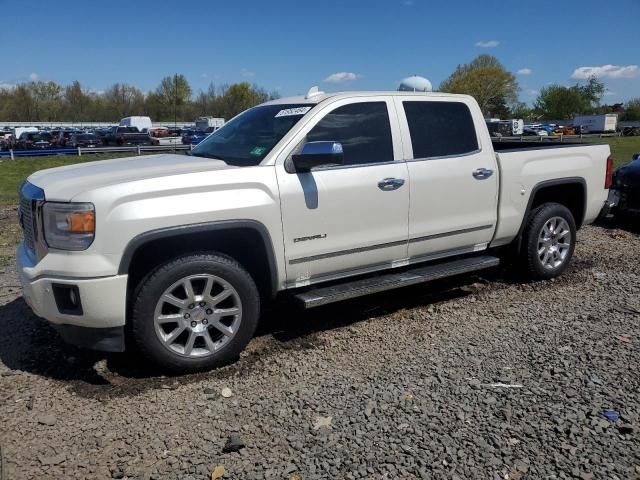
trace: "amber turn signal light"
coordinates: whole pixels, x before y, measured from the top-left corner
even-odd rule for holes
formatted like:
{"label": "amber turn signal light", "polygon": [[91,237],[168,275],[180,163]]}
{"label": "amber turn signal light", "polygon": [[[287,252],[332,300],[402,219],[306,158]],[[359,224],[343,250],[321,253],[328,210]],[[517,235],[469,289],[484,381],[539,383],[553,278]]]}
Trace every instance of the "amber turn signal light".
{"label": "amber turn signal light", "polygon": [[74,212],[69,215],[69,231],[73,233],[94,233],[95,229],[95,213],[91,211],[92,212]]}

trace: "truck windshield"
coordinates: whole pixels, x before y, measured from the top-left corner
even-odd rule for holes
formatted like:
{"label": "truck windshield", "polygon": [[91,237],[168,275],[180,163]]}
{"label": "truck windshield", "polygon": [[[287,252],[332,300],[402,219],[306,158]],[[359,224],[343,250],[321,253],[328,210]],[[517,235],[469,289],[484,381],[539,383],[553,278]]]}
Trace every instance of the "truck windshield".
{"label": "truck windshield", "polygon": [[213,133],[192,150],[192,155],[223,160],[227,164],[239,166],[251,166],[258,165],[282,138],[313,106],[308,104],[278,104],[255,107],[246,111]]}

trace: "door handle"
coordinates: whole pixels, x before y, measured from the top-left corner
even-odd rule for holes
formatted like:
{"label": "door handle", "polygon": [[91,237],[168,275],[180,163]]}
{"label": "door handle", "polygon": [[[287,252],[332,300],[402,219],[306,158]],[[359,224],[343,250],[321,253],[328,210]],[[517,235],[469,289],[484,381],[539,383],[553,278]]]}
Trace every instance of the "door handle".
{"label": "door handle", "polygon": [[475,177],[475,178],[480,180],[485,179],[486,179],[492,176],[494,172],[494,170],[485,168],[480,168],[476,170],[471,174]]}
{"label": "door handle", "polygon": [[404,179],[392,178],[386,178],[378,182],[378,186],[381,190],[386,191],[390,191],[395,190],[399,188],[404,185],[405,181]]}

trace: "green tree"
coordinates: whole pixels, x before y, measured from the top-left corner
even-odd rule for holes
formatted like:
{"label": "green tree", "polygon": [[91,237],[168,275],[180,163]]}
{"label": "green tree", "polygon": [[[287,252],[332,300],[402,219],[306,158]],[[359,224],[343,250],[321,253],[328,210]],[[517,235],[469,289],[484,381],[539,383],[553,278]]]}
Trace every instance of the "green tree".
{"label": "green tree", "polygon": [[483,54],[478,56],[470,64],[459,65],[453,73],[440,85],[439,90],[443,92],[452,93],[469,94],[477,100],[484,115],[488,117],[501,117],[509,115],[509,106],[517,103],[518,84],[514,75],[505,69],[498,59],[490,55]]}
{"label": "green tree", "polygon": [[515,119],[532,120],[534,116],[532,109],[528,105],[523,102],[515,102],[511,107],[510,116]]}
{"label": "green tree", "polygon": [[27,84],[18,84],[16,87],[10,90],[10,95],[4,108],[6,121],[10,121],[14,120],[19,121],[36,121],[34,100],[32,96],[32,93]]}
{"label": "green tree", "polygon": [[75,122],[82,121],[91,121],[90,111],[93,101],[90,95],[85,92],[78,81],[74,81],[72,84],[67,86],[64,90],[65,113],[65,117]]}
{"label": "green tree", "polygon": [[167,116],[171,112],[175,118],[181,118],[184,111],[184,106],[188,104],[191,100],[192,90],[185,76],[181,74],[174,74],[176,75],[164,77],[156,90],[156,98],[163,106],[163,116]]}
{"label": "green tree", "polygon": [[144,113],[144,103],[145,97],[141,90],[134,86],[126,84],[116,83],[110,87],[104,92],[103,96],[105,104],[111,119],[116,120],[120,118],[132,115],[139,115]]}
{"label": "green tree", "polygon": [[59,113],[61,109],[61,99],[62,87],[54,82],[50,81],[49,82],[38,81],[31,82],[26,86],[29,90],[32,101],[33,111],[33,120],[40,121],[57,121]]}
{"label": "green tree", "polygon": [[263,90],[246,82],[240,83],[222,87],[222,95],[217,98],[217,104],[216,109],[220,116],[229,119],[241,112],[258,104],[266,101],[270,99],[270,95]]}
{"label": "green tree", "polygon": [[625,105],[625,112],[622,119],[626,121],[640,121],[640,98],[636,98],[628,101]]}
{"label": "green tree", "polygon": [[576,115],[585,114],[591,114],[596,112],[605,89],[603,83],[593,77],[584,85],[576,84],[569,87],[558,85],[551,85],[542,89],[534,105],[534,111],[542,118],[559,120],[572,118]]}

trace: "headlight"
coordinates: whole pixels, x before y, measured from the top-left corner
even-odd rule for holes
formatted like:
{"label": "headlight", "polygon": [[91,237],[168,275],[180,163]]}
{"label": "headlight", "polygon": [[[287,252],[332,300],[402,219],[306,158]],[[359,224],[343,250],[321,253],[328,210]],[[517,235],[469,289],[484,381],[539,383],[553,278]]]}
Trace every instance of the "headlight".
{"label": "headlight", "polygon": [[94,239],[95,233],[95,209],[92,203],[64,203],[46,202],[43,207],[44,238],[48,246],[55,249],[79,251],[85,250],[90,246]]}

